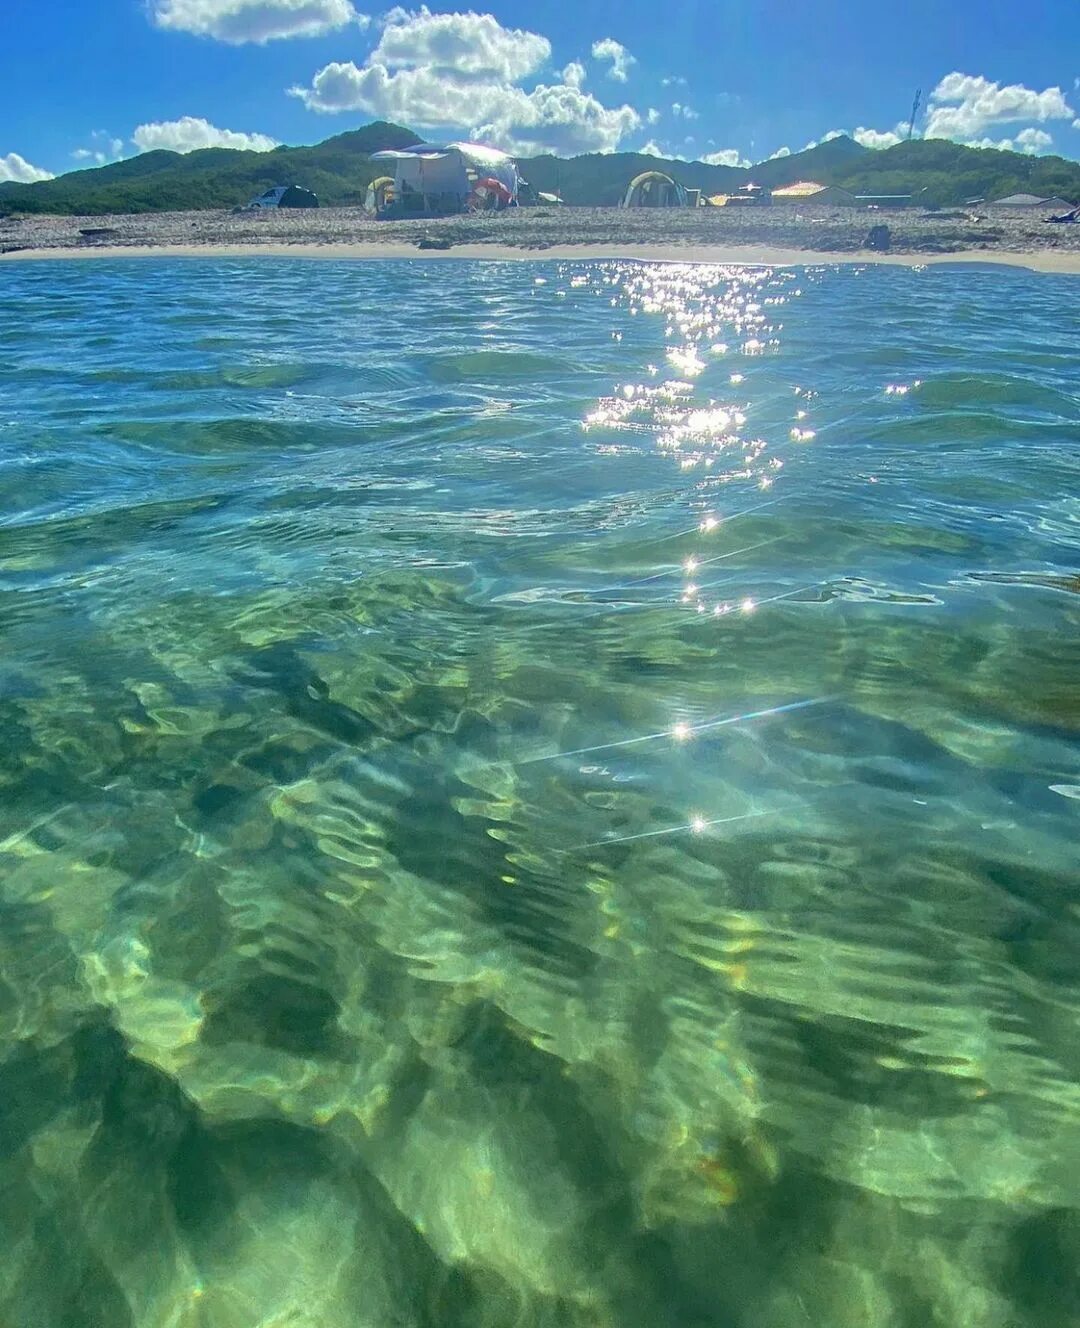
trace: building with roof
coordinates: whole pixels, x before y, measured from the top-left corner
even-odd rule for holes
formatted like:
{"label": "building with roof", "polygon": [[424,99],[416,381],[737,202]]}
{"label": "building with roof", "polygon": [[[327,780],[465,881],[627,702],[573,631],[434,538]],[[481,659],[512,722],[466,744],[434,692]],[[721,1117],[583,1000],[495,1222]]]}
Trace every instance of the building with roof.
{"label": "building with roof", "polygon": [[992,200],[986,203],[986,207],[1001,208],[1036,209],[1059,210],[1073,208],[1075,204],[1056,196],[1044,197],[1028,193],[1017,193],[1000,199]]}
{"label": "building with roof", "polygon": [[831,186],[809,181],[803,181],[771,190],[771,199],[774,204],[793,204],[819,206],[857,206],[857,199],[851,192],[836,186]]}

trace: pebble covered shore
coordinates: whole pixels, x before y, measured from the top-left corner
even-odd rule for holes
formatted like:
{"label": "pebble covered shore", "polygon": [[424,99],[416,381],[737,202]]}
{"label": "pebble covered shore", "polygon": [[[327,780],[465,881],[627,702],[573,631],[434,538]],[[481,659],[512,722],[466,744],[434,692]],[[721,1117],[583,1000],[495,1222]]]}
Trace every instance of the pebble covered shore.
{"label": "pebble covered shore", "polygon": [[[1019,253],[1052,250],[1064,255],[1080,253],[1080,226],[1046,224],[1041,212],[968,214],[961,212],[883,211],[777,206],[754,209],[623,210],[612,208],[531,208],[495,215],[394,222],[376,221],[358,208],[329,208],[305,211],[236,215],[225,211],[175,212],[101,217],[37,216],[0,220],[0,254],[27,251],[158,246],[408,244],[427,238],[447,240],[452,244],[489,244],[536,250],[577,245],[663,245],[669,247],[762,245],[819,252],[854,253],[864,250],[871,225],[888,225],[891,253],[928,255],[985,251]],[[104,233],[84,237],[86,228]]]}

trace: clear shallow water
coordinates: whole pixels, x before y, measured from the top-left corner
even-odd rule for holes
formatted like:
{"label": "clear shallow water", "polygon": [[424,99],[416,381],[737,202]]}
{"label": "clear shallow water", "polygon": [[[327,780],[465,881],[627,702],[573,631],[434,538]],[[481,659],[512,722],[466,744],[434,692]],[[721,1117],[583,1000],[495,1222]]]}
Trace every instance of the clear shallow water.
{"label": "clear shallow water", "polygon": [[751,1328],[1074,1324],[1080,1314],[1080,916],[1077,907],[1080,450],[1076,280],[1000,272],[721,269],[618,264],[274,263],[34,264],[5,268],[0,373],[0,1317],[5,1324],[190,1328],[581,1325]]}

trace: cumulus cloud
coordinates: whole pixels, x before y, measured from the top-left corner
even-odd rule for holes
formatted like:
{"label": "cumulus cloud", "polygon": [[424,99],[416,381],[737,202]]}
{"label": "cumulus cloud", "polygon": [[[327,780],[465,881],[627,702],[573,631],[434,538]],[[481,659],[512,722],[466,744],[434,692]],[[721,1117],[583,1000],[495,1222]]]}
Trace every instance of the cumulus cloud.
{"label": "cumulus cloud", "polygon": [[1038,92],[1021,84],[1001,85],[981,77],[954,71],[941,80],[930,94],[924,136],[928,138],[946,138],[963,142],[975,139],[989,128],[999,125],[1027,121],[1045,122],[1049,120],[1069,119],[1074,113],[1060,87],[1052,86]]}
{"label": "cumulus cloud", "polygon": [[682,76],[667,76],[661,79],[661,85],[665,87],[672,86],[687,86],[687,79]]}
{"label": "cumulus cloud", "polygon": [[876,150],[886,149],[899,143],[906,137],[906,126],[898,125],[895,130],[885,131],[879,131],[871,128],[861,127],[856,128],[851,135],[854,141],[865,147]]}
{"label": "cumulus cloud", "polygon": [[626,134],[640,126],[641,118],[631,106],[608,107],[580,86],[577,61],[563,71],[563,82],[526,90],[518,84],[550,59],[551,45],[542,35],[503,27],[491,14],[410,12],[398,9],[388,15],[380,39],[361,67],[351,61],[330,63],[315,73],[309,87],[290,89],[312,110],[328,113],[358,111],[430,129],[462,130],[520,155],[548,151],[567,154],[613,150]]}
{"label": "cumulus cloud", "polygon": [[996,140],[986,135],[981,139],[967,141],[966,146],[1018,152],[1030,155],[1035,155],[1052,146],[1053,140],[1049,133],[1034,127],[1027,127],[1012,138],[1008,137]]}
{"label": "cumulus cloud", "polygon": [[751,165],[750,161],[742,156],[738,149],[729,148],[718,150],[704,155],[699,159],[706,164],[719,165],[734,167],[747,167]]}
{"label": "cumulus cloud", "polygon": [[[719,150],[691,158],[684,151],[663,147],[651,139],[642,147],[636,150],[641,154],[659,157],[677,161],[699,161],[705,164],[739,167],[747,167],[752,164],[736,149],[732,148]],[[685,141],[685,146],[693,144],[694,140],[690,138]]]}
{"label": "cumulus cloud", "polygon": [[791,150],[788,146],[782,146],[767,158],[770,160],[782,158],[792,155]]}
{"label": "cumulus cloud", "polygon": [[661,112],[656,108],[648,108],[646,116],[646,122],[650,125],[655,125],[661,118]]}
{"label": "cumulus cloud", "polygon": [[715,151],[704,155],[700,159],[707,164],[735,167],[749,167],[752,163],[742,156],[738,149],[730,148]]}
{"label": "cumulus cloud", "polygon": [[838,129],[832,129],[825,134],[819,139],[809,141],[802,150],[806,151],[825,143],[840,137],[845,136],[845,131]]}
{"label": "cumulus cloud", "polygon": [[561,73],[562,81],[569,86],[578,88],[583,85],[586,75],[586,71],[582,63],[578,61],[572,61],[564,67]]}
{"label": "cumulus cloud", "polygon": [[551,57],[551,46],[547,38],[525,30],[504,28],[493,15],[474,13],[433,13],[425,7],[413,13],[397,8],[388,13],[380,39],[367,63],[381,65],[391,70],[428,67],[447,70],[459,76],[483,77],[513,82],[534,72]]}
{"label": "cumulus cloud", "polygon": [[610,37],[595,42],[590,50],[594,60],[611,61],[611,67],[608,71],[608,77],[619,82],[627,82],[629,67],[636,63],[636,58],[630,54],[626,47]]}
{"label": "cumulus cloud", "polygon": [[1050,148],[1053,144],[1053,138],[1049,133],[1034,127],[1028,127],[1021,131],[1015,138],[1017,149],[1026,153],[1035,154]]}
{"label": "cumulus cloud", "polygon": [[699,118],[698,112],[688,105],[676,102],[671,107],[672,114],[677,118],[683,118],[689,120],[695,120]]}
{"label": "cumulus cloud", "polygon": [[208,37],[231,44],[263,43],[278,39],[319,36],[355,23],[365,27],[371,20],[356,11],[349,0],[152,0],[151,14],[154,22],[161,28]]}
{"label": "cumulus cloud", "polygon": [[132,134],[132,141],[140,152],[163,149],[184,153],[211,147],[221,147],[262,152],[271,150],[278,145],[276,140],[264,134],[240,132],[216,127],[203,118],[187,116],[172,121],[155,122],[139,125]]}
{"label": "cumulus cloud", "polygon": [[5,155],[0,155],[0,182],[7,182],[30,183],[54,178],[52,173],[41,168],[34,166],[19,154],[12,152]]}
{"label": "cumulus cloud", "polygon": [[641,126],[640,115],[629,105],[613,108],[604,106],[592,95],[566,85],[539,86],[527,93],[519,89],[506,89],[504,95],[491,99],[495,103],[490,118],[474,127],[475,137],[501,145],[506,150],[522,156],[551,151],[560,155],[613,150],[625,136]]}

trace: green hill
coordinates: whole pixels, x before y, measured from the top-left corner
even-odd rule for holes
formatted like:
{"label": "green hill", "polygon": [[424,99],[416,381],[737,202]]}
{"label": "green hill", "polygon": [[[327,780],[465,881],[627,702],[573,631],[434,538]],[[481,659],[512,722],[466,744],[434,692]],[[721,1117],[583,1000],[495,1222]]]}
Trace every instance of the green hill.
{"label": "green hill", "polygon": [[91,215],[231,207],[246,202],[266,188],[281,183],[297,183],[316,192],[325,206],[360,204],[369,182],[379,171],[370,161],[370,153],[383,149],[410,146],[422,140],[410,130],[390,123],[376,122],[354,131],[343,133],[314,146],[279,147],[267,153],[210,147],[186,154],[157,150],[93,169],[76,171],[37,184],[0,184],[0,211],[8,212]]}
{"label": "green hill", "polygon": [[[570,159],[542,156],[518,161],[523,174],[537,190],[556,192],[570,205],[599,206],[618,204],[629,181],[643,170],[660,170],[707,194],[732,191],[750,180],[775,188],[801,179],[837,184],[859,194],[918,194],[921,202],[938,206],[1025,192],[1080,201],[1080,163],[1057,157],[1034,157],[1006,151],[968,148],[942,140],[915,140],[881,151],[870,151],[843,135],[799,153],[741,168],[665,159],[634,153],[590,154]],[[45,182],[0,185],[0,213],[96,214],[224,208],[241,204],[271,185],[293,182],[315,191],[326,207],[360,204],[370,180],[383,171],[369,157],[379,149],[409,146],[421,141],[411,130],[394,124],[377,122],[310,146],[282,147],[263,153],[214,148],[183,154],[158,150],[93,169],[72,172]]]}
{"label": "green hill", "polygon": [[824,182],[840,184],[858,194],[883,194],[925,191],[921,200],[932,205],[953,205],[973,198],[994,199],[1023,191],[1045,197],[1057,195],[1080,203],[1080,163],[1055,156],[1033,156],[1008,151],[970,148],[944,140],[913,140],[882,151],[870,151]]}
{"label": "green hill", "polygon": [[629,181],[642,171],[661,170],[689,188],[700,188],[705,195],[732,191],[750,180],[773,187],[803,179],[828,180],[871,153],[844,135],[797,154],[770,160],[746,169],[699,162],[673,161],[636,153],[589,154],[570,159],[542,156],[518,162],[523,174],[537,190],[559,193],[568,205],[616,205],[624,195]]}

